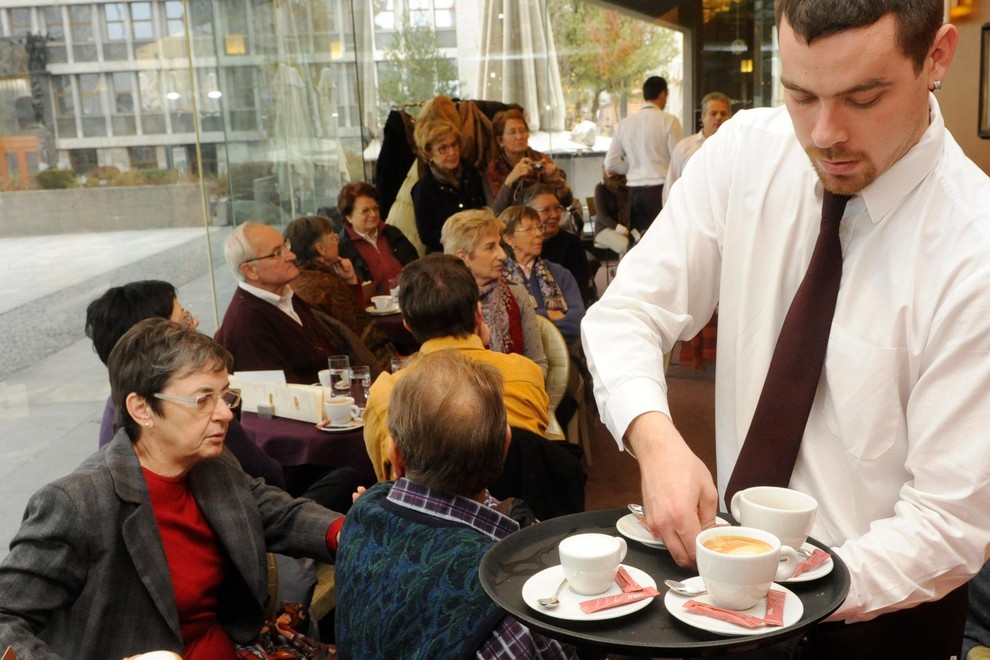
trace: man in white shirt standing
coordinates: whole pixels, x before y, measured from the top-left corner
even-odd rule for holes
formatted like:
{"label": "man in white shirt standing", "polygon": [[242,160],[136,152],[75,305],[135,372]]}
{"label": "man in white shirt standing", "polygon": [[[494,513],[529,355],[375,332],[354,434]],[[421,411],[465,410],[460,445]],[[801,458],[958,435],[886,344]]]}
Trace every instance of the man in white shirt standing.
{"label": "man in white shirt standing", "polygon": [[682,127],[677,117],[664,111],[668,96],[667,80],[657,75],[647,79],[643,86],[644,105],[639,112],[626,118],[619,122],[604,161],[605,172],[626,175],[630,196],[630,228],[640,234],[645,233],[662,208],[663,189],[672,152],[682,137]]}
{"label": "man in white shirt standing", "polygon": [[[695,536],[715,517],[755,411],[784,318],[807,269],[820,230],[823,189],[850,197],[839,229],[842,273],[824,363],[788,485],[814,496],[820,505],[812,536],[831,545],[851,571],[851,587],[845,603],[806,640],[818,658],[899,657],[946,658],[959,653],[966,604],[965,583],[981,569],[990,546],[990,454],[985,440],[990,421],[990,180],[962,152],[945,128],[936,96],[959,41],[955,26],[942,24],[942,0],[856,0],[777,0],[775,7],[786,108],[742,111],[703,144],[663,210],[661,221],[626,257],[617,277],[583,321],[582,330],[601,415],[615,437],[639,458],[648,525],[684,567],[693,564]],[[705,464],[689,449],[671,419],[661,359],[679,338],[694,336],[718,304],[719,308],[716,431],[718,488]]]}
{"label": "man in white shirt standing", "polygon": [[678,142],[673,151],[662,195],[663,203],[666,204],[672,186],[681,175],[688,160],[701,146],[706,139],[715,133],[722,124],[731,117],[731,99],[726,95],[720,92],[711,92],[703,97],[701,104],[702,112],[701,117],[702,129]]}

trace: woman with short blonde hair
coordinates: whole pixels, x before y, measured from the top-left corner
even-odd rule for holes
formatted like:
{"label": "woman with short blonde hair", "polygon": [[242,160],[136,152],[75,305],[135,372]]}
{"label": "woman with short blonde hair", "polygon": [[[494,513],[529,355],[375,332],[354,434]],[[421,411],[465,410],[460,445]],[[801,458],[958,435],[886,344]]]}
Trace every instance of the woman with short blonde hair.
{"label": "woman with short blonde hair", "polygon": [[487,202],[480,173],[461,156],[462,140],[460,128],[443,118],[428,118],[417,124],[414,133],[417,148],[426,165],[426,171],[412,189],[412,194],[416,225],[420,239],[428,252],[442,252],[440,236],[442,228],[448,217],[460,211],[485,207]]}
{"label": "woman with short blonde hair", "polygon": [[501,276],[506,256],[501,244],[502,223],[487,209],[465,211],[452,215],[442,227],[442,241],[445,253],[456,256],[466,264],[474,277],[480,291],[483,319],[490,332],[490,348],[496,352],[522,354],[540,366],[545,375],[548,366],[534,307],[529,295],[523,287],[509,283]]}

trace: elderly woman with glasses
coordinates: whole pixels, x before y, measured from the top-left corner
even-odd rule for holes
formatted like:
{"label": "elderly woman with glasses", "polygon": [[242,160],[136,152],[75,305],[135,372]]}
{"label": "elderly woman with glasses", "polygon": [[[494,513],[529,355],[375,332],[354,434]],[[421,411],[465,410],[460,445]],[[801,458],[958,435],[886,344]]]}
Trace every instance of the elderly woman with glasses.
{"label": "elderly woman with glasses", "polygon": [[496,352],[521,354],[535,362],[546,376],[548,364],[532,300],[524,287],[506,281],[501,275],[507,256],[501,245],[502,222],[486,209],[465,211],[452,215],[443,226],[441,238],[445,253],[459,258],[468,266],[480,290],[483,321],[490,332],[489,347]]}
{"label": "elderly woman with glasses", "polygon": [[574,276],[586,305],[590,305],[597,297],[588,263],[588,255],[577,234],[561,229],[561,219],[566,210],[561,204],[553,187],[542,184],[536,184],[527,188],[521,192],[518,203],[534,209],[538,214],[542,225],[543,233],[542,255],[545,259],[561,265]]}
{"label": "elderly woman with glasses", "polygon": [[352,262],[358,281],[374,281],[376,294],[389,294],[389,280],[398,276],[404,266],[419,256],[415,248],[398,228],[385,224],[381,218],[377,190],[365,181],[346,184],[338,193],[338,209],[346,223],[344,231],[340,236],[339,252],[342,259]]}
{"label": "elderly woman with glasses", "polygon": [[267,594],[266,550],[328,561],[334,557],[342,517],[310,500],[296,499],[245,474],[223,443],[239,397],[228,385],[229,354],[208,337],[165,319],[155,318],[139,322],[122,337],[109,356],[111,391],[121,429],[110,444],[84,461],[74,472],[42,488],[31,498],[20,527],[0,568],[0,638],[23,658],[120,658],[156,649],[177,652],[186,660],[235,660],[235,644],[252,642],[262,625]]}
{"label": "elderly woman with glasses", "polygon": [[489,164],[485,173],[486,182],[494,199],[492,205],[494,213],[498,214],[511,205],[517,203],[515,199],[520,191],[533,184],[542,183],[552,187],[563,204],[570,206],[574,200],[564,171],[558,168],[550,157],[529,147],[529,128],[522,111],[516,107],[495,113],[492,124],[496,145],[493,159]]}
{"label": "elderly woman with glasses", "polygon": [[536,313],[551,320],[568,342],[580,337],[580,324],[586,312],[578,286],[573,276],[560,265],[542,258],[543,232],[539,216],[534,209],[518,205],[507,208],[498,218],[506,225],[501,235],[510,252],[503,265],[503,275],[507,281],[525,287],[534,303]]}
{"label": "elderly woman with glasses", "polygon": [[421,157],[427,163],[426,171],[412,189],[412,194],[416,225],[420,239],[428,252],[439,252],[443,250],[441,243],[441,230],[446,220],[455,213],[466,210],[484,208],[487,203],[481,176],[473,166],[461,157],[461,132],[459,127],[445,119],[432,117],[416,123],[414,138]]}

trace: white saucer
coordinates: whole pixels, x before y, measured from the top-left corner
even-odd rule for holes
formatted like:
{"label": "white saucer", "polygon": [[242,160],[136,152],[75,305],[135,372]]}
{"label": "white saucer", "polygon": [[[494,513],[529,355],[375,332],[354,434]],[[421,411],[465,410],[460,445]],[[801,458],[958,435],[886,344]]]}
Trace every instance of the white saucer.
{"label": "white saucer", "polygon": [[[566,620],[585,621],[605,620],[621,617],[643,609],[653,601],[654,597],[646,598],[636,602],[587,614],[579,608],[582,601],[623,593],[614,581],[607,592],[594,596],[576,594],[568,585],[559,595],[559,604],[553,608],[541,607],[537,602],[539,598],[550,596],[556,589],[563,578],[563,568],[558,565],[543,570],[528,579],[522,589],[522,596],[525,603],[534,610],[545,615]],[[628,565],[623,565],[631,577],[641,586],[657,588],[655,580],[642,570]]]}
{"label": "white saucer", "polygon": [[366,310],[369,314],[379,316],[390,315],[399,313],[401,311],[397,305],[396,306],[390,307],[384,310],[379,310],[374,306],[370,306],[366,307]]}
{"label": "white saucer", "polygon": [[318,430],[331,433],[342,432],[358,429],[363,427],[364,423],[362,419],[356,419],[345,425],[339,425],[317,426]]}
{"label": "white saucer", "polygon": [[[636,541],[650,547],[666,549],[666,546],[662,540],[654,537],[642,524],[636,515],[630,513],[617,520],[616,527],[620,534],[631,540]],[[716,517],[716,524],[729,524],[726,520]]]}
{"label": "white saucer", "polygon": [[[799,597],[785,587],[775,583],[770,588],[785,593],[783,626],[765,626],[757,628],[749,628],[718,619],[691,613],[683,608],[683,604],[692,599],[669,591],[665,594],[664,605],[672,616],[693,627],[717,634],[736,636],[751,636],[775,633],[797,623],[803,614],[803,604]],[[742,613],[761,618],[766,615],[766,600],[762,599],[757,604]],[[683,581],[688,588],[704,588],[704,583],[699,575]],[[692,597],[696,601],[713,605],[709,594]]]}
{"label": "white saucer", "polygon": [[[827,560],[815,567],[795,577],[779,581],[782,583],[793,583],[813,581],[821,578],[829,574],[833,569],[834,563],[830,555]],[[802,545],[802,549],[812,552],[819,548],[807,542]]]}

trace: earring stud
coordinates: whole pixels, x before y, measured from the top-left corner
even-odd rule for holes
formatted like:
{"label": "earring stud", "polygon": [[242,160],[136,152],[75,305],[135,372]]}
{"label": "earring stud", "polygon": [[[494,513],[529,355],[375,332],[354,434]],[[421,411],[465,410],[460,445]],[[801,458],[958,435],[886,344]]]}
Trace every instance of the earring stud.
{"label": "earring stud", "polygon": [[940,80],[934,80],[930,89],[930,91],[937,93],[937,92],[941,91],[942,87],[942,81]]}

